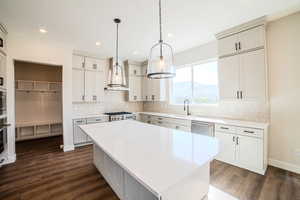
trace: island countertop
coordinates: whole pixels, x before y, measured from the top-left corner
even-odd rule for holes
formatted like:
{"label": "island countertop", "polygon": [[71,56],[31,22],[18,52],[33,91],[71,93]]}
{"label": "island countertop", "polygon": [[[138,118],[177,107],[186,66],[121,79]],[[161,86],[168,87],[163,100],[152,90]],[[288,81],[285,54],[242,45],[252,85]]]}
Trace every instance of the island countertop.
{"label": "island countertop", "polygon": [[79,126],[92,140],[98,146],[116,162],[138,180],[142,182],[146,187],[156,193],[159,193],[195,172],[197,168],[211,161],[218,152],[218,141],[210,137],[151,125],[136,121],[130,120],[84,125]]}

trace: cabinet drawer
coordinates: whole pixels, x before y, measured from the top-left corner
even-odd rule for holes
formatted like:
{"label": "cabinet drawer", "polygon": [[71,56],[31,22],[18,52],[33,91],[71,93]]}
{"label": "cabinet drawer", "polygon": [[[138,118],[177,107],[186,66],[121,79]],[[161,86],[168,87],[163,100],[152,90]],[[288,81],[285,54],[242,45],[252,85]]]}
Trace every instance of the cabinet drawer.
{"label": "cabinet drawer", "polygon": [[262,138],[263,136],[263,132],[265,132],[261,129],[246,128],[242,127],[237,127],[237,134],[256,137]]}
{"label": "cabinet drawer", "polygon": [[236,133],[236,127],[232,126],[219,124],[215,124],[215,129],[216,131],[225,132],[232,133]]}
{"label": "cabinet drawer", "polygon": [[95,117],[91,118],[88,118],[87,120],[87,124],[98,123],[104,122],[108,121],[107,117]]}

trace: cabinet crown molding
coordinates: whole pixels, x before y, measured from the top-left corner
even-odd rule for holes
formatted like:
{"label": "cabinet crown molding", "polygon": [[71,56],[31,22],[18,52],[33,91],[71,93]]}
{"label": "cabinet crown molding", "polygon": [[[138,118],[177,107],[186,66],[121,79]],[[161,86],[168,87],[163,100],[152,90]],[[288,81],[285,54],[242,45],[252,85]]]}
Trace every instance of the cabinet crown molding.
{"label": "cabinet crown molding", "polygon": [[217,39],[221,39],[237,33],[245,31],[253,28],[259,26],[265,26],[267,22],[267,17],[265,16],[258,18],[243,24],[233,27],[221,32],[216,34],[215,36]]}

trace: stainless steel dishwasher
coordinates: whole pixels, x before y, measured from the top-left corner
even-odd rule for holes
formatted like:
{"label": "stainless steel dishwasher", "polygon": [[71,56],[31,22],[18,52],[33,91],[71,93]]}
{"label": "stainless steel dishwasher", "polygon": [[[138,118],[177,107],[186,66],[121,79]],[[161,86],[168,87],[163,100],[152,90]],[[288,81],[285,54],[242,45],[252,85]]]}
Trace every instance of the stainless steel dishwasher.
{"label": "stainless steel dishwasher", "polygon": [[192,121],[191,130],[192,133],[200,134],[203,135],[210,136],[214,137],[214,124],[212,123],[197,121]]}

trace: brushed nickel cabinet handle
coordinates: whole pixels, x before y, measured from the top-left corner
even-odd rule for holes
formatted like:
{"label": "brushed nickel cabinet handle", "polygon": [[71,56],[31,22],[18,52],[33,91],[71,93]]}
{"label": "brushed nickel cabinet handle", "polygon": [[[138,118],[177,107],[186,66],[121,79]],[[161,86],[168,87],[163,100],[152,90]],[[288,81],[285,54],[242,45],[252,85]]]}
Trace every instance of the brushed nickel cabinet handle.
{"label": "brushed nickel cabinet handle", "polygon": [[235,136],[233,136],[233,142],[235,142]]}
{"label": "brushed nickel cabinet handle", "polygon": [[85,65],[83,61],[82,64],[82,68],[85,68]]}
{"label": "brushed nickel cabinet handle", "polygon": [[237,137],[236,140],[236,145],[239,145],[239,137]]}
{"label": "brushed nickel cabinet handle", "polygon": [[84,102],[85,98],[85,95],[82,95],[82,99]]}
{"label": "brushed nickel cabinet handle", "polygon": [[239,91],[237,91],[237,99],[239,99]]}
{"label": "brushed nickel cabinet handle", "polygon": [[239,50],[241,50],[241,42],[239,42]]}
{"label": "brushed nickel cabinet handle", "polygon": [[236,42],[235,44],[235,50],[237,51],[238,50],[238,46]]}
{"label": "brushed nickel cabinet handle", "polygon": [[230,128],[226,127],[220,127],[221,129],[228,130]]}
{"label": "brushed nickel cabinet handle", "polygon": [[97,69],[97,64],[93,64],[93,69]]}
{"label": "brushed nickel cabinet handle", "polygon": [[254,134],[254,131],[250,131],[244,130],[245,133],[249,133]]}
{"label": "brushed nickel cabinet handle", "polygon": [[243,98],[243,93],[244,92],[240,91],[240,96],[242,100]]}

